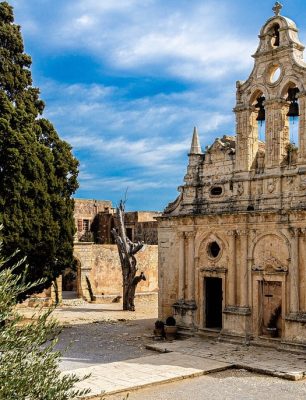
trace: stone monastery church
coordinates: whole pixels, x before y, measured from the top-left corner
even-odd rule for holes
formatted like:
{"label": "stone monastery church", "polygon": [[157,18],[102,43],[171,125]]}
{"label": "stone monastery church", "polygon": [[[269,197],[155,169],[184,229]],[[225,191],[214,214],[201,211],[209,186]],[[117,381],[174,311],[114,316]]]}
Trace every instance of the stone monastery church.
{"label": "stone monastery church", "polygon": [[[222,338],[261,342],[273,341],[281,347],[306,345],[306,64],[303,58],[304,47],[299,40],[297,27],[293,21],[281,15],[281,4],[277,2],[273,8],[275,15],[264,24],[259,34],[259,45],[254,55],[254,66],[249,78],[236,84],[236,135],[218,138],[202,152],[197,131],[194,131],[187,170],[179,197],[166,208],[159,220],[159,316],[164,319],[170,315],[174,315],[180,327],[194,331],[218,335]],[[290,142],[292,125],[291,120],[298,126],[298,143]],[[259,137],[260,129],[265,130],[261,141]]]}

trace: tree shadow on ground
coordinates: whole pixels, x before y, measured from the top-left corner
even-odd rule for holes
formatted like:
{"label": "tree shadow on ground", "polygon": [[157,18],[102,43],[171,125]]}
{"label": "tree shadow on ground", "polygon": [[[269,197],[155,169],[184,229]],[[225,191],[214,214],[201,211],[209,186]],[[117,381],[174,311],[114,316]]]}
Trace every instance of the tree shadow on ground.
{"label": "tree shadow on ground", "polygon": [[69,325],[63,329],[59,336],[59,341],[55,350],[61,350],[63,354],[60,365],[62,370],[71,370],[86,367],[92,365],[109,363],[117,361],[122,361],[152,354],[153,352],[145,348],[145,344],[149,338],[146,337],[153,333],[154,319],[146,319],[142,320],[112,321],[111,322],[103,321],[95,321],[95,323]]}

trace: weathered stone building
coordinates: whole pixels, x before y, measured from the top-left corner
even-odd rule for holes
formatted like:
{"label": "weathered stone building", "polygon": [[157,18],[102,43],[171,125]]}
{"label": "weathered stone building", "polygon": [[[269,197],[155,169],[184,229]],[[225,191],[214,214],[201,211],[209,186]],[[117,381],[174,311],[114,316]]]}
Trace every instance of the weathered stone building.
{"label": "weathered stone building", "polygon": [[[111,229],[116,227],[116,223],[115,210],[112,205],[111,201],[78,199],[75,199],[75,209],[74,214],[76,229],[75,241],[88,242],[93,242],[99,244],[113,244],[114,240],[111,234]],[[154,211],[134,211],[125,213],[125,223],[127,235],[131,241],[143,241],[147,244],[157,245],[158,240],[157,235],[157,221],[154,219],[162,213]]]}
{"label": "weathered stone building", "polygon": [[[75,217],[76,231],[74,247],[74,255],[77,262],[77,272],[69,268],[63,273],[62,291],[76,291],[78,296],[90,301],[94,300],[103,301],[110,295],[119,296],[122,291],[122,274],[117,247],[113,242],[111,229],[117,225],[114,210],[110,201],[75,199]],[[137,288],[137,292],[142,293],[158,292],[158,277],[157,222],[154,218],[161,213],[155,212],[138,211],[125,213],[125,223],[128,237],[133,241],[143,241],[146,245],[142,252],[136,254],[138,270],[146,274],[146,281],[142,281]]]}
{"label": "weathered stone building", "polygon": [[[105,215],[110,216],[114,214],[114,212],[111,201],[97,200],[79,199],[75,199],[74,216],[75,221],[76,229],[75,241],[84,241],[86,242],[94,240],[93,233],[92,224],[95,227],[96,220],[98,215]],[[107,243],[110,238],[110,229],[105,222],[103,225],[103,229],[104,231],[100,233],[105,235],[105,239]]]}
{"label": "weathered stone building", "polygon": [[[234,110],[236,117],[236,135],[219,137],[202,153],[197,132],[194,130],[187,171],[179,197],[165,209],[163,216],[159,218],[159,312],[162,319],[174,313],[180,326],[197,331],[215,330],[222,337],[233,337],[245,340],[263,340],[270,336],[278,337],[282,346],[289,344],[306,344],[306,107],[306,64],[303,60],[304,46],[300,43],[295,23],[289,19],[280,15],[281,5],[277,2],[273,9],[275,15],[266,22],[260,31],[258,48],[254,55],[254,67],[246,82],[237,81],[236,104]],[[299,127],[297,147],[290,139],[290,118],[294,118]],[[259,128],[264,121],[265,141],[259,141]]]}

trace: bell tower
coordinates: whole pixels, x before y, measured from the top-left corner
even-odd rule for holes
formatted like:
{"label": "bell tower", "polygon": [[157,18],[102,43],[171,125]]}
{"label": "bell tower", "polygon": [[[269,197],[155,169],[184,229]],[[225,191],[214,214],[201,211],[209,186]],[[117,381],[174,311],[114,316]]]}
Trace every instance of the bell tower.
{"label": "bell tower", "polygon": [[[306,70],[306,64],[303,60],[303,53],[304,47],[300,42],[298,36],[298,29],[293,21],[281,15],[282,5],[277,1],[273,8],[274,16],[267,21],[261,29],[259,37],[260,41],[258,48],[253,56],[255,61],[253,69],[248,79],[244,82],[238,81],[236,85],[236,106],[234,110],[236,117],[236,131],[237,137],[235,169],[236,173],[254,170],[259,147],[265,148],[265,170],[273,169],[280,167],[287,153],[290,142],[290,129],[289,118],[294,118],[299,127],[298,132],[299,137],[298,144],[298,163],[306,164],[306,102],[305,98]],[[259,129],[263,130],[264,143],[259,143]]]}

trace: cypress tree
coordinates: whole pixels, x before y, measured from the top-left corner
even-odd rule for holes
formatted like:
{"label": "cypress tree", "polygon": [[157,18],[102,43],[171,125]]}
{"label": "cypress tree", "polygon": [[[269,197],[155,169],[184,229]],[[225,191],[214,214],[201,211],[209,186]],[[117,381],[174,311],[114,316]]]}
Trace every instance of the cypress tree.
{"label": "cypress tree", "polygon": [[4,252],[9,255],[18,248],[27,258],[29,266],[26,275],[28,281],[33,282],[45,277],[45,288],[60,274],[62,270],[73,263],[73,242],[74,228],[72,195],[78,187],[77,181],[78,163],[72,154],[70,145],[60,139],[51,122],[43,118],[44,103],[39,97],[39,89],[32,86],[31,59],[25,52],[20,27],[14,23],[13,8],[6,2],[0,2],[0,220],[3,224]]}

